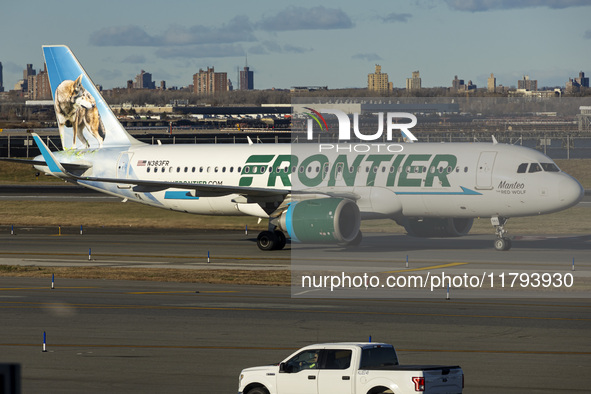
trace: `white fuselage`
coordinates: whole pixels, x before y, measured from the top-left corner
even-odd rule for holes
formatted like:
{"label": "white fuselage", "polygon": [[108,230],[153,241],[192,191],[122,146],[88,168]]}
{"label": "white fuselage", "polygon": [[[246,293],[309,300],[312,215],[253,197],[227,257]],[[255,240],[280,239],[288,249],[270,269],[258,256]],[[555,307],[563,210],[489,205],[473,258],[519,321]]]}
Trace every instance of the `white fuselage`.
{"label": "white fuselage", "polygon": [[[503,144],[481,143],[417,143],[366,146],[351,144],[311,144],[133,145],[127,148],[106,148],[95,150],[55,152],[60,162],[85,162],[93,165],[83,176],[102,178],[121,178],[197,184],[224,185],[291,190],[292,195],[315,192],[348,197],[356,201],[364,219],[390,217],[510,217],[534,215],[558,211],[576,204],[582,196],[583,189],[577,181],[557,168],[548,157],[532,149]],[[156,190],[152,191],[114,183],[78,181],[82,185],[145,204],[196,214],[267,216],[264,212],[236,193],[218,197],[203,197],[180,189]]]}

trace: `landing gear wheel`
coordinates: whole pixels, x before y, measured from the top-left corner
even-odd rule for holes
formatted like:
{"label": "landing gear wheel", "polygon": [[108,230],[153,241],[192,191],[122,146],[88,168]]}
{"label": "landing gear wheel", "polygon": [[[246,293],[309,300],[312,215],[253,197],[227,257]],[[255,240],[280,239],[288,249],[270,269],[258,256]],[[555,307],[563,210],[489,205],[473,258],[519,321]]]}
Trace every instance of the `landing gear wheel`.
{"label": "landing gear wheel", "polygon": [[274,248],[274,249],[279,250],[283,249],[287,242],[287,240],[285,235],[282,231],[276,230],[273,233],[276,239],[276,244]]}
{"label": "landing gear wheel", "polygon": [[508,232],[505,229],[505,225],[508,219],[504,217],[500,216],[491,217],[491,223],[494,227],[497,238],[494,243],[495,249],[499,251],[506,251],[510,249],[512,245],[511,239],[510,239],[504,235]]}
{"label": "landing gear wheel", "polygon": [[506,251],[510,249],[512,245],[511,239],[504,237],[503,238],[499,238],[495,241],[494,246],[496,250],[501,251]]}
{"label": "landing gear wheel", "polygon": [[274,233],[270,231],[262,231],[257,237],[257,246],[258,246],[260,250],[268,251],[269,250],[273,250],[275,247],[277,243],[277,239]]}

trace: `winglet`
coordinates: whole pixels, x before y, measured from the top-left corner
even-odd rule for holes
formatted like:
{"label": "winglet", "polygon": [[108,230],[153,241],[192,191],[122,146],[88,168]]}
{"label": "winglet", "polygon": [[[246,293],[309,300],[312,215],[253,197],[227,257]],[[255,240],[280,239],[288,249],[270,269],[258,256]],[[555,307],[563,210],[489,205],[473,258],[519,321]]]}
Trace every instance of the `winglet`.
{"label": "winglet", "polygon": [[42,140],[38,134],[32,133],[33,138],[39,149],[48,167],[52,174],[60,178],[68,178],[70,177],[68,173],[55,157],[44,142]]}

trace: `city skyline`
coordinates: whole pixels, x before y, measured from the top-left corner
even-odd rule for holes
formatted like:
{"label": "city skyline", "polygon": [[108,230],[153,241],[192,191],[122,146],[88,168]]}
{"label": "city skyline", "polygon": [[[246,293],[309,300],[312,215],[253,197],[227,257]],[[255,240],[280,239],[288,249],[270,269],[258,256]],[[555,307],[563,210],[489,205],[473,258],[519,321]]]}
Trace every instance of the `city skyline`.
{"label": "city skyline", "polygon": [[[25,3],[4,5],[0,34],[11,39],[4,42],[0,50],[5,90],[11,90],[19,79],[26,64],[33,63],[36,69],[43,69],[41,44],[62,44],[69,45],[94,81],[107,89],[121,87],[141,69],[149,70],[155,81],[165,80],[168,86],[184,87],[192,83],[192,76],[201,68],[213,67],[227,73],[234,86],[239,87],[234,70],[243,66],[245,57],[256,76],[255,89],[288,88],[292,86],[321,85],[331,88],[366,88],[368,75],[378,63],[396,88],[403,88],[413,71],[420,70],[423,87],[449,87],[455,76],[485,88],[490,74],[494,73],[498,85],[513,86],[526,75],[538,81],[538,86],[561,86],[591,65],[591,54],[586,50],[591,42],[591,28],[586,16],[591,7],[590,0],[524,0],[509,2],[487,0],[411,1],[400,2],[378,1],[361,4],[350,1],[327,1],[321,7],[310,1],[303,1],[291,6],[268,1],[246,4],[236,1],[223,1],[207,7],[186,0],[173,2],[166,17],[154,11],[156,2],[131,0],[124,3],[106,0],[97,9],[69,0],[61,2],[30,0]],[[24,16],[27,20],[27,32],[18,34]],[[75,10],[77,17],[65,18],[63,10]]]}

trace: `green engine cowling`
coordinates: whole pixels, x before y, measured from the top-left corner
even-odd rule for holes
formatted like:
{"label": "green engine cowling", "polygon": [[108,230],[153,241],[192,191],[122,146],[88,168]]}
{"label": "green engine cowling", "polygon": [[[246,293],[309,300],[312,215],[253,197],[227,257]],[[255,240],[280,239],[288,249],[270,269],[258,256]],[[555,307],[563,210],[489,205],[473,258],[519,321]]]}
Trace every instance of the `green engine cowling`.
{"label": "green engine cowling", "polygon": [[317,243],[349,243],[355,240],[359,233],[360,225],[360,212],[356,203],[348,199],[338,198],[322,198],[318,199],[305,200],[292,202],[280,218],[280,227],[288,233],[291,238],[292,242]]}

